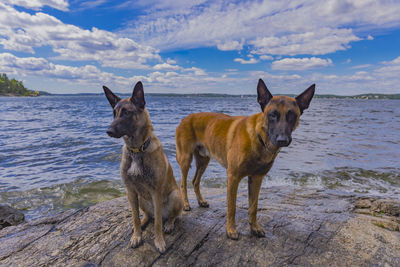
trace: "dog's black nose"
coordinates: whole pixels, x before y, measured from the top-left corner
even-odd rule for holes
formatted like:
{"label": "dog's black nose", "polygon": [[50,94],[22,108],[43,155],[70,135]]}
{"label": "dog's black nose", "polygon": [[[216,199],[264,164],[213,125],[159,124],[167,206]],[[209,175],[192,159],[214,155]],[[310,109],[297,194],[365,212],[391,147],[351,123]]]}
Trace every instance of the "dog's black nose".
{"label": "dog's black nose", "polygon": [[115,130],[111,128],[110,127],[107,131],[107,134],[111,137],[115,137],[116,135]]}
{"label": "dog's black nose", "polygon": [[276,139],[277,146],[279,147],[283,147],[288,146],[291,142],[291,138],[287,136],[283,135],[278,135]]}

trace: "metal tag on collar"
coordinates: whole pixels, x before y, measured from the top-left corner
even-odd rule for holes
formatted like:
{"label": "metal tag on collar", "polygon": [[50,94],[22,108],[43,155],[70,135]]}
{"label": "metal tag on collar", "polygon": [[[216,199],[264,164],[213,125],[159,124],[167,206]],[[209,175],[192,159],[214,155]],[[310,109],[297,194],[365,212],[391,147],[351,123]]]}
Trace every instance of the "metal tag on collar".
{"label": "metal tag on collar", "polygon": [[143,148],[141,147],[139,148],[130,148],[129,150],[133,153],[137,153],[142,152],[141,148]]}

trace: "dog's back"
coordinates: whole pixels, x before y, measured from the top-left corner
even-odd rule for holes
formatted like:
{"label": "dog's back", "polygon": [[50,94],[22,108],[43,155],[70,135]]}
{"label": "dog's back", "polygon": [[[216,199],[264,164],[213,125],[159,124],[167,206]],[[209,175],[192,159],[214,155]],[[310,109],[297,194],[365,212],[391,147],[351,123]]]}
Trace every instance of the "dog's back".
{"label": "dog's back", "polygon": [[207,157],[212,157],[218,161],[222,165],[226,167],[227,161],[223,155],[226,155],[227,149],[236,129],[236,125],[248,117],[242,116],[231,116],[221,113],[204,112],[200,113],[194,113],[184,118],[176,130],[176,145],[177,159],[178,163],[183,164],[197,151],[199,152],[200,156]]}

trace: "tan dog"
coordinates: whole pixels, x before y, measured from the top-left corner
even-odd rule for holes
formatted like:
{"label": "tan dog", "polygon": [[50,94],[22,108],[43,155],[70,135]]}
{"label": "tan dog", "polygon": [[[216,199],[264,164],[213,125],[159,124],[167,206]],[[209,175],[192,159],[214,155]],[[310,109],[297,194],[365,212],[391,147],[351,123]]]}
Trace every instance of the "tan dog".
{"label": "tan dog", "polygon": [[198,202],[201,207],[209,207],[208,203],[202,197],[199,186],[201,177],[207,167],[211,156],[227,169],[228,182],[227,187],[227,224],[226,228],[227,236],[232,239],[238,239],[238,234],[235,223],[236,199],[239,181],[244,177],[248,175],[249,207],[249,221],[252,234],[260,237],[265,236],[264,231],[257,221],[257,214],[258,198],[262,180],[270,169],[281,147],[290,145],[291,139],[291,133],[298,125],[300,116],[308,107],[316,89],[314,84],[295,98],[284,96],[272,96],[261,78],[257,86],[258,101],[263,112],[249,116],[233,116],[217,113],[200,113],[192,114],[184,118],[176,130],[176,138],[177,160],[180,165],[182,173],[181,190],[184,202],[184,210],[190,210],[187,194],[186,182],[188,171],[194,155],[196,162],[196,172],[192,181]]}
{"label": "tan dog", "polygon": [[[134,232],[129,244],[133,247],[138,247],[142,242],[142,231],[152,217],[154,217],[155,247],[162,253],[166,250],[166,246],[163,235],[162,220],[166,220],[164,230],[167,234],[173,230],[176,217],[180,215],[183,205],[183,201],[170,164],[164,153],[162,146],[157,136],[153,133],[153,129],[148,112],[145,107],[145,102],[142,82],[138,82],[136,85],[130,98],[121,100],[118,96],[114,95],[107,87],[103,86],[105,94],[114,111],[114,120],[107,131],[108,135],[115,138],[123,137],[125,142],[122,151],[122,158],[120,168],[120,174],[127,190],[127,195],[132,212]],[[139,207],[145,213],[141,222],[139,219]]]}

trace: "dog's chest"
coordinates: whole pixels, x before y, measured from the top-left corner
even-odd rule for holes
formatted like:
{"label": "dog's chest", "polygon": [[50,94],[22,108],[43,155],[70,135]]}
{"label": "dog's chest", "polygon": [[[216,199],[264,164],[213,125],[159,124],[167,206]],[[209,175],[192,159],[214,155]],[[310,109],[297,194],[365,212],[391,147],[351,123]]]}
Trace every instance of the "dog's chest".
{"label": "dog's chest", "polygon": [[138,187],[148,187],[155,188],[155,177],[152,168],[145,163],[145,159],[140,155],[133,154],[131,157],[132,161],[130,166],[127,172],[128,178],[128,179]]}
{"label": "dog's chest", "polygon": [[143,159],[138,157],[132,157],[132,161],[130,166],[128,170],[128,175],[131,176],[141,176],[143,173]]}

